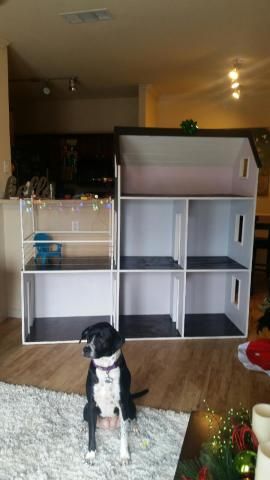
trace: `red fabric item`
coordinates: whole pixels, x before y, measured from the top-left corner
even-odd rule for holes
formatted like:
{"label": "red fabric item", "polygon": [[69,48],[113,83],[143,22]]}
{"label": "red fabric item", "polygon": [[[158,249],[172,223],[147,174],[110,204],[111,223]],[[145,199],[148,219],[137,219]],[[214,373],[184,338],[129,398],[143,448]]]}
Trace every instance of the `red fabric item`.
{"label": "red fabric item", "polygon": [[259,339],[254,341],[250,341],[248,345],[246,350],[246,354],[250,362],[260,367],[264,370],[270,370],[270,339]]}
{"label": "red fabric item", "polygon": [[199,475],[198,480],[207,480],[208,472],[208,468],[206,467],[202,467],[199,472]]}

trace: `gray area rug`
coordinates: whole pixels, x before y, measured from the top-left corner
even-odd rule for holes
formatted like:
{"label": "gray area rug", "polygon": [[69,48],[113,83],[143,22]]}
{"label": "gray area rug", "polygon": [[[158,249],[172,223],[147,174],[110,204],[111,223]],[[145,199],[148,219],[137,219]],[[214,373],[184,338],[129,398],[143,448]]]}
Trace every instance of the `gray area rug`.
{"label": "gray area rug", "polygon": [[59,393],[26,386],[12,385],[0,382],[0,480],[16,480],[20,479],[35,480],[146,480],[154,479],[165,480],[173,480],[185,431],[190,415],[142,407],[138,407],[138,415],[139,433],[130,432],[129,441],[132,461],[128,466],[122,466],[119,461],[119,430],[111,431],[97,430],[97,454],[94,466],[87,464],[84,459],[87,449],[87,427],[82,418],[82,413],[85,402],[85,397],[73,394]]}

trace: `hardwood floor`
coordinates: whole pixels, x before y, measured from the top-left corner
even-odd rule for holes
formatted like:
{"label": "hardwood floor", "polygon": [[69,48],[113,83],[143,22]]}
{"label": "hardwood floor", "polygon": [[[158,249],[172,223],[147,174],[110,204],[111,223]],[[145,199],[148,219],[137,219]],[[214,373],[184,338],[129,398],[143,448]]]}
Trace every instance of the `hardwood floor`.
{"label": "hardwood floor", "polygon": [[[148,387],[150,391],[148,395],[138,400],[137,404],[158,408],[188,411],[204,408],[204,400],[215,410],[223,410],[230,407],[239,407],[239,403],[248,408],[259,402],[269,402],[269,391],[270,379],[266,374],[253,372],[245,369],[237,359],[237,346],[244,340],[216,340],[195,340],[142,341],[126,342],[123,350],[129,367],[132,373],[132,391]],[[82,346],[78,344],[69,344],[21,346],[20,319],[8,319],[0,325],[0,380],[11,383],[32,385],[53,390],[84,394],[88,362],[81,354]],[[260,314],[258,307],[266,292],[266,283],[262,273],[256,276],[254,293],[251,299],[249,338],[256,338],[256,321]]]}

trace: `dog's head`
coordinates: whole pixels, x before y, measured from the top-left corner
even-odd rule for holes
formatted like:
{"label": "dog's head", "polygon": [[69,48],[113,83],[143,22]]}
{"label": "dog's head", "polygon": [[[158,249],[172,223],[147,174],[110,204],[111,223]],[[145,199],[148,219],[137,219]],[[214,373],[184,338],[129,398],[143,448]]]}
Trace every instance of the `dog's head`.
{"label": "dog's head", "polygon": [[124,340],[114,328],[110,324],[105,322],[102,322],[86,328],[81,335],[81,340],[86,339],[88,344],[83,348],[83,353],[85,357],[93,359],[97,359],[103,357],[108,357],[112,355],[124,344]]}

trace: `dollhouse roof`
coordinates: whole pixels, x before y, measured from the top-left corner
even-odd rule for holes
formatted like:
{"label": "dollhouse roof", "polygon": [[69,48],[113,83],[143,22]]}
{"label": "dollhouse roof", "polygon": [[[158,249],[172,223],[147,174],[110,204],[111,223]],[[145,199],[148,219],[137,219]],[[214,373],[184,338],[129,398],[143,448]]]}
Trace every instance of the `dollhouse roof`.
{"label": "dollhouse roof", "polygon": [[194,135],[187,134],[181,129],[126,127],[115,127],[117,160],[121,165],[135,165],[146,166],[157,165],[202,166],[233,166],[237,158],[244,153],[255,161],[258,168],[262,165],[261,164],[253,137],[251,131],[240,129],[231,130],[217,129],[198,129]]}

